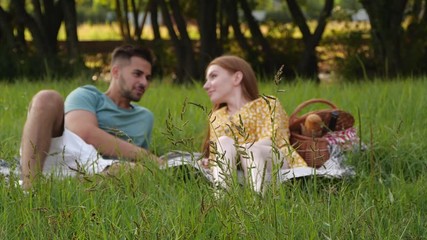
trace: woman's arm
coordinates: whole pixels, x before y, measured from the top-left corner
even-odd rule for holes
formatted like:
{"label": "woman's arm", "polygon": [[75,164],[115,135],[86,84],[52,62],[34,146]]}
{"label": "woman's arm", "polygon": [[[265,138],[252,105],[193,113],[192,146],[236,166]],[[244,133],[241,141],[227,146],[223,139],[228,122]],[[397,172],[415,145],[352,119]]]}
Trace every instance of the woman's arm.
{"label": "woman's arm", "polygon": [[290,167],[302,167],[307,166],[305,161],[303,159],[291,145],[289,139],[290,135],[289,126],[289,119],[285,111],[281,105],[278,99],[273,99],[267,98],[269,101],[269,106],[265,106],[270,110],[270,118],[266,117],[264,123],[271,131],[264,134],[260,140],[267,138],[269,138],[274,142],[272,142],[284,155]]}

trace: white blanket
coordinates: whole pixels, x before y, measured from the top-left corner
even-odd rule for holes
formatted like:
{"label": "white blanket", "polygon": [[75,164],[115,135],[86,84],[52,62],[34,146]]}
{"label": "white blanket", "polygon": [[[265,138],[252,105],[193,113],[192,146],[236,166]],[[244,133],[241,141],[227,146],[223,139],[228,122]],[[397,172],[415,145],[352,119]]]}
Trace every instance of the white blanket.
{"label": "white blanket", "polygon": [[[341,178],[345,177],[354,176],[355,172],[352,167],[347,166],[343,163],[344,157],[342,154],[331,154],[331,158],[327,161],[322,166],[318,168],[306,167],[302,167],[286,169],[279,169],[277,177],[278,181],[282,182],[297,178],[310,176],[314,176],[330,178]],[[171,168],[183,165],[189,165],[200,171],[206,178],[208,180],[212,182],[213,179],[210,170],[203,167],[199,165],[199,161],[202,157],[201,153],[194,153],[179,151],[172,151],[162,156],[161,158],[166,160],[167,164],[162,168]],[[244,173],[241,172],[237,174],[240,176]]]}

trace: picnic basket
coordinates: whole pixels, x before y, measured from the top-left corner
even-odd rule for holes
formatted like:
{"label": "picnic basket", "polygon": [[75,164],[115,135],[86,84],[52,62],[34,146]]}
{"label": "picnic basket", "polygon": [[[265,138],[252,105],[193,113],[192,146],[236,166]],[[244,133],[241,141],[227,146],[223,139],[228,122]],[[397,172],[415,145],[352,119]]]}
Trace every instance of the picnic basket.
{"label": "picnic basket", "polygon": [[[341,131],[353,127],[354,123],[354,117],[349,113],[339,109],[336,105],[329,101],[324,99],[310,99],[300,104],[290,116],[289,118],[290,142],[296,150],[306,162],[308,166],[318,168],[324,164],[329,159],[330,155],[328,147],[329,143],[327,139],[324,136],[327,132],[332,131],[328,128],[332,115],[338,115],[336,122],[334,131]],[[322,133],[321,137],[310,137],[301,134],[301,124],[304,123],[307,116],[313,113],[319,115],[323,122]],[[311,111],[301,115],[301,113],[314,106],[318,106],[320,104],[325,105],[329,108]]]}

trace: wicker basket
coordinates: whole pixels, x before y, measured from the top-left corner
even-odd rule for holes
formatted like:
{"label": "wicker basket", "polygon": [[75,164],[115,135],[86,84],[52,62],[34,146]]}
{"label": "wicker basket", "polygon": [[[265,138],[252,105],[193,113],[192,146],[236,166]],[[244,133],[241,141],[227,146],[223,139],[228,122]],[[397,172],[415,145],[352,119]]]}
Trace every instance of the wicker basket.
{"label": "wicker basket", "polygon": [[[302,135],[301,132],[301,126],[305,121],[306,118],[309,114],[314,113],[320,116],[325,126],[328,126],[331,118],[332,112],[338,113],[338,117],[336,123],[335,131],[346,130],[354,125],[354,117],[349,113],[338,109],[337,106],[329,101],[322,99],[311,99],[300,104],[291,115],[289,119],[290,137],[290,142],[296,150],[306,162],[308,166],[318,168],[324,164],[328,160],[330,156],[328,148],[328,142],[326,138],[322,137],[315,138]],[[320,103],[327,105],[330,109],[325,109],[312,111],[299,116],[299,115],[303,109],[311,105]],[[322,132],[322,136],[330,130],[326,127],[323,127]]]}

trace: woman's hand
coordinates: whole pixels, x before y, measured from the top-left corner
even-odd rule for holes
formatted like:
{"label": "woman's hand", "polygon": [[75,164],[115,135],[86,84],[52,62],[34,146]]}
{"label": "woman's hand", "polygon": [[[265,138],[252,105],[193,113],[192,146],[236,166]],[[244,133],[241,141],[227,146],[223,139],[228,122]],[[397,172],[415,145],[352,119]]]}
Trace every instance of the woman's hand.
{"label": "woman's hand", "polygon": [[199,166],[200,166],[207,169],[209,168],[209,160],[208,158],[204,158],[198,161]]}

